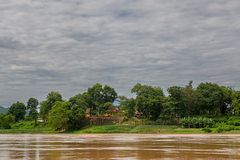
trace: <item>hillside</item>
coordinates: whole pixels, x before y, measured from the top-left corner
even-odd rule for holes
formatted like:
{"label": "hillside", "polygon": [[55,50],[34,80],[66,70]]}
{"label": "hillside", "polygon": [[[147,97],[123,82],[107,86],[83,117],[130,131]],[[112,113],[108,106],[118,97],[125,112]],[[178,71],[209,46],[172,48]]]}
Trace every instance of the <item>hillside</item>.
{"label": "hillside", "polygon": [[1,106],[0,107],[0,113],[7,113],[8,109],[9,108],[5,108]]}

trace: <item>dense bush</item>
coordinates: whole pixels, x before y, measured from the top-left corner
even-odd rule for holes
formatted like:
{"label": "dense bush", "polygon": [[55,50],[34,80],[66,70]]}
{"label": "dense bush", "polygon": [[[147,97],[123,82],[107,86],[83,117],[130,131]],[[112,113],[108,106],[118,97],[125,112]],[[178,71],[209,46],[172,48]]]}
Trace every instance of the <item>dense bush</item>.
{"label": "dense bush", "polygon": [[178,125],[179,124],[179,120],[176,118],[158,118],[160,119],[156,120],[156,124],[159,125]]}
{"label": "dense bush", "polygon": [[72,105],[68,102],[56,102],[52,109],[49,113],[48,120],[49,120],[49,124],[54,130],[59,131],[65,131],[73,129],[78,129],[86,125],[87,123],[87,122],[85,118],[85,109],[77,106],[72,107],[72,109],[70,109],[70,105]]}
{"label": "dense bush", "polygon": [[14,129],[32,129],[36,126],[35,125],[34,121],[20,121],[18,122],[13,124],[12,127]]}
{"label": "dense bush", "polygon": [[185,128],[199,128],[212,127],[214,125],[214,121],[210,118],[202,117],[194,117],[190,118],[184,118],[180,120],[180,125],[184,127]]}
{"label": "dense bush", "polygon": [[211,117],[214,121],[216,123],[220,123],[224,122],[224,123],[228,121],[229,117],[227,116],[219,116],[215,117]]}
{"label": "dense bush", "polygon": [[240,118],[238,117],[215,117],[214,119],[215,125],[211,127],[214,127],[212,128],[205,128],[202,130],[208,133],[212,132],[219,133],[227,131],[238,130],[240,130]]}
{"label": "dense bush", "polygon": [[215,125],[217,127],[213,129],[214,132],[219,133],[226,131],[239,130],[240,130],[240,127],[232,125],[230,125],[226,123],[222,122],[223,123],[219,123]]}
{"label": "dense bush", "polygon": [[203,128],[202,130],[207,133],[211,133],[212,131],[212,129],[208,128]]}
{"label": "dense bush", "polygon": [[238,126],[240,126],[240,118],[234,117],[230,117],[227,121],[226,123],[229,125]]}
{"label": "dense bush", "polygon": [[56,130],[63,131],[67,130],[69,128],[69,124],[70,110],[68,108],[69,103],[67,102],[56,102],[49,114],[48,119],[49,120],[49,124],[52,128]]}
{"label": "dense bush", "polygon": [[11,128],[11,124],[15,122],[15,117],[11,115],[0,114],[0,128],[3,129],[10,129]]}

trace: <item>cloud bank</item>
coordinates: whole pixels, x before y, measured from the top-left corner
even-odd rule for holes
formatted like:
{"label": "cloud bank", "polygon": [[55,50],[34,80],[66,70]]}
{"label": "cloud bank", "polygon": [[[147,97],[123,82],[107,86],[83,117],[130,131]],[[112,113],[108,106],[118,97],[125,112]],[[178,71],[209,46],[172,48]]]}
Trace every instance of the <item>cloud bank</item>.
{"label": "cloud bank", "polygon": [[240,17],[240,0],[232,0],[154,0],[67,0],[0,0],[0,104],[7,106],[16,100],[25,101],[31,96],[43,99],[51,90],[56,90],[62,93],[66,98],[83,91],[88,87],[97,82],[112,85],[121,95],[129,95],[131,87],[137,82],[160,86],[165,89],[173,85],[184,85],[191,79],[197,84],[203,81],[210,81],[233,87],[240,88]]}

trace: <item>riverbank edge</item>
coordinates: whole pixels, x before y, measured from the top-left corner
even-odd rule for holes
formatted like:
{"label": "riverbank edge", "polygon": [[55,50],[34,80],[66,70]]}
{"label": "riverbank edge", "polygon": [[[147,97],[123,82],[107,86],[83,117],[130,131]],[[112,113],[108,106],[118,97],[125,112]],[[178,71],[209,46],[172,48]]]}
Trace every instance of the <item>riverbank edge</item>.
{"label": "riverbank edge", "polygon": [[101,126],[89,126],[84,128],[80,130],[69,131],[65,132],[60,132],[49,129],[44,128],[20,129],[0,129],[0,134],[64,134],[115,134],[240,134],[239,130],[230,131],[226,131],[221,133],[209,133],[205,132],[202,128],[182,128],[178,126],[158,125],[103,125]]}

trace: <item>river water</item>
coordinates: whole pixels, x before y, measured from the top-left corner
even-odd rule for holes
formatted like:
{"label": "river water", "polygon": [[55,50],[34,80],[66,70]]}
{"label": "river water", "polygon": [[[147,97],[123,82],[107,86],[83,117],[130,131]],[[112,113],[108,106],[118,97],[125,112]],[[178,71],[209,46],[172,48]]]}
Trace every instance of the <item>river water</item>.
{"label": "river water", "polygon": [[235,160],[240,159],[240,135],[214,135],[210,134],[202,135],[196,135],[194,134],[190,135],[140,134],[97,134],[83,135],[61,134],[50,135],[10,134],[0,135],[0,160],[74,160],[78,159],[85,160],[129,160],[151,160],[164,159],[168,160],[175,159],[182,159],[186,160],[199,159],[226,159]]}

